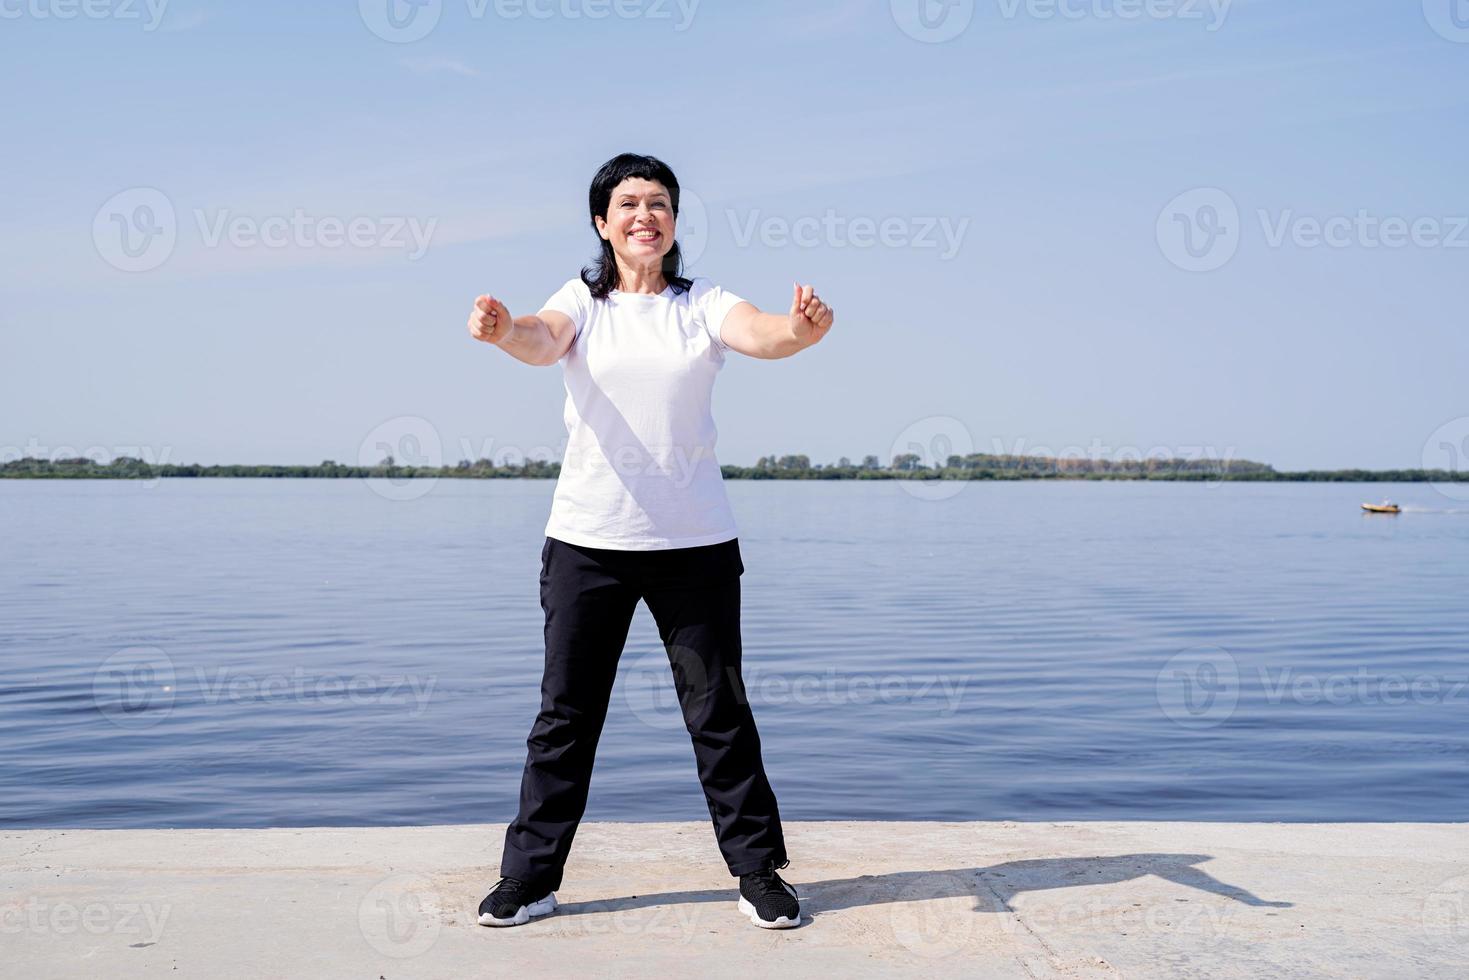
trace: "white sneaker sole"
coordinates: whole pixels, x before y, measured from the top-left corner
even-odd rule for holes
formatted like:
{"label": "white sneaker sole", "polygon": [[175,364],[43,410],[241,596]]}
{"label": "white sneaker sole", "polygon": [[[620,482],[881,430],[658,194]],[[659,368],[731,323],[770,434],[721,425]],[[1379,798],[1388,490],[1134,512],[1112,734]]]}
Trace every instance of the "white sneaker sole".
{"label": "white sneaker sole", "polygon": [[771,929],[780,929],[796,927],[800,924],[800,915],[794,920],[782,915],[772,922],[764,920],[759,917],[756,908],[742,896],[738,899],[737,908],[740,913],[747,916],[752,923],[760,928]]}
{"label": "white sneaker sole", "polygon": [[521,906],[513,917],[497,918],[487,913],[481,914],[479,918],[479,924],[486,926],[498,927],[513,926],[527,923],[532,918],[539,917],[552,913],[559,907],[554,892],[544,898],[525,906]]}

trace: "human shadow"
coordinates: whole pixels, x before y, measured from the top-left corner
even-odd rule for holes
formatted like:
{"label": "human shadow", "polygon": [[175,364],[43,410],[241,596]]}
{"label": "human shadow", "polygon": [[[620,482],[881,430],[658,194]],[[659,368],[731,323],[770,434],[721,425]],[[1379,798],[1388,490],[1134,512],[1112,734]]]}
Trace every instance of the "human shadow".
{"label": "human shadow", "polygon": [[[908,871],[797,883],[805,915],[869,906],[970,896],[976,899],[975,912],[995,913],[1012,912],[1011,899],[1022,893],[1082,886],[1118,884],[1152,875],[1198,891],[1212,893],[1249,906],[1267,908],[1293,908],[1292,902],[1264,900],[1245,888],[1218,880],[1197,865],[1212,858],[1203,854],[1139,853],[1118,855],[1017,860],[992,865],[925,871]],[[733,897],[734,885],[730,888],[666,892],[587,902],[570,902],[560,906],[564,915],[622,911],[663,905],[729,901]]]}

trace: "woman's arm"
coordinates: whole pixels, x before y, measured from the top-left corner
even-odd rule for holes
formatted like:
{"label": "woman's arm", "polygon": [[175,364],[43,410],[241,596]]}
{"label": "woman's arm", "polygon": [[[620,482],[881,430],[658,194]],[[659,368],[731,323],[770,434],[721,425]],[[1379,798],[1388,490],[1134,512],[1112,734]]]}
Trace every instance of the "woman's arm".
{"label": "woman's arm", "polygon": [[787,315],[765,314],[751,303],[743,302],[734,307],[727,316],[720,330],[721,339],[734,350],[749,356],[765,359],[777,359],[790,356],[820,341],[830,329],[834,321],[834,310],[817,297],[812,286],[795,284],[792,309]]}
{"label": "woman's arm", "polygon": [[478,297],[469,319],[469,332],[475,339],[496,345],[515,358],[533,366],[548,366],[557,363],[570,347],[575,337],[575,326],[569,317],[556,311],[544,310],[541,314],[512,318],[504,304],[490,295]]}

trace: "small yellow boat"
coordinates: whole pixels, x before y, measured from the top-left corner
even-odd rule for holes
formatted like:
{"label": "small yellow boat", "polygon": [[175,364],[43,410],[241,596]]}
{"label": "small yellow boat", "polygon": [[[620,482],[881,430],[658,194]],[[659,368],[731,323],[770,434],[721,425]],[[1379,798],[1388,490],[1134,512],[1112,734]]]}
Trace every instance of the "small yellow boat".
{"label": "small yellow boat", "polygon": [[1381,514],[1398,514],[1402,511],[1400,506],[1389,501],[1385,501],[1381,504],[1372,504],[1362,503],[1362,508],[1365,512]]}

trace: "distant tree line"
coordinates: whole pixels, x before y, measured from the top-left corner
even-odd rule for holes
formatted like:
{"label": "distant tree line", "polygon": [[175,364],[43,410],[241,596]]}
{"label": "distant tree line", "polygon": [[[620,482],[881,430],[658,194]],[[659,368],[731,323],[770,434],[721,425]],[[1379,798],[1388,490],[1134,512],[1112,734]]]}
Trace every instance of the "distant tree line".
{"label": "distant tree line", "polygon": [[150,464],[135,457],[119,457],[105,464],[86,457],[51,460],[27,458],[0,464],[0,478],[127,478],[142,479],[171,478],[389,478],[396,479],[424,477],[513,478],[556,478],[559,474],[560,464],[533,460],[517,465],[495,464],[488,460],[462,461],[452,467],[429,467],[399,466],[391,455],[375,466],[345,465],[328,459],[319,464],[279,465],[226,464],[222,465],[182,464]]}
{"label": "distant tree line", "polygon": [[[1265,464],[1244,460],[1200,459],[1168,459],[1110,460],[979,454],[949,456],[943,466],[924,464],[917,454],[896,454],[885,467],[875,455],[865,456],[859,464],[844,456],[834,464],[812,464],[807,455],[762,455],[752,467],[721,466],[725,478],[760,480],[884,480],[891,479],[1016,480],[1060,479],[1288,482],[1469,482],[1469,472],[1434,470],[1351,470],[1280,472]],[[556,479],[560,472],[560,463],[537,460],[497,464],[485,458],[441,467],[400,466],[390,455],[376,466],[345,465],[329,459],[317,465],[246,465],[152,464],[134,457],[120,457],[104,464],[87,457],[49,460],[27,457],[0,464],[0,478],[26,479],[283,478],[361,479],[382,478]]]}
{"label": "distant tree line", "polygon": [[917,453],[895,454],[885,467],[875,455],[865,456],[859,465],[844,456],[835,464],[812,464],[806,455],[761,456],[753,467],[722,466],[725,477],[751,479],[1042,479],[1061,478],[1084,479],[1275,479],[1280,476],[1269,465],[1248,461],[1215,459],[1164,459],[1112,460],[988,454],[950,455],[943,466],[925,464]]}

